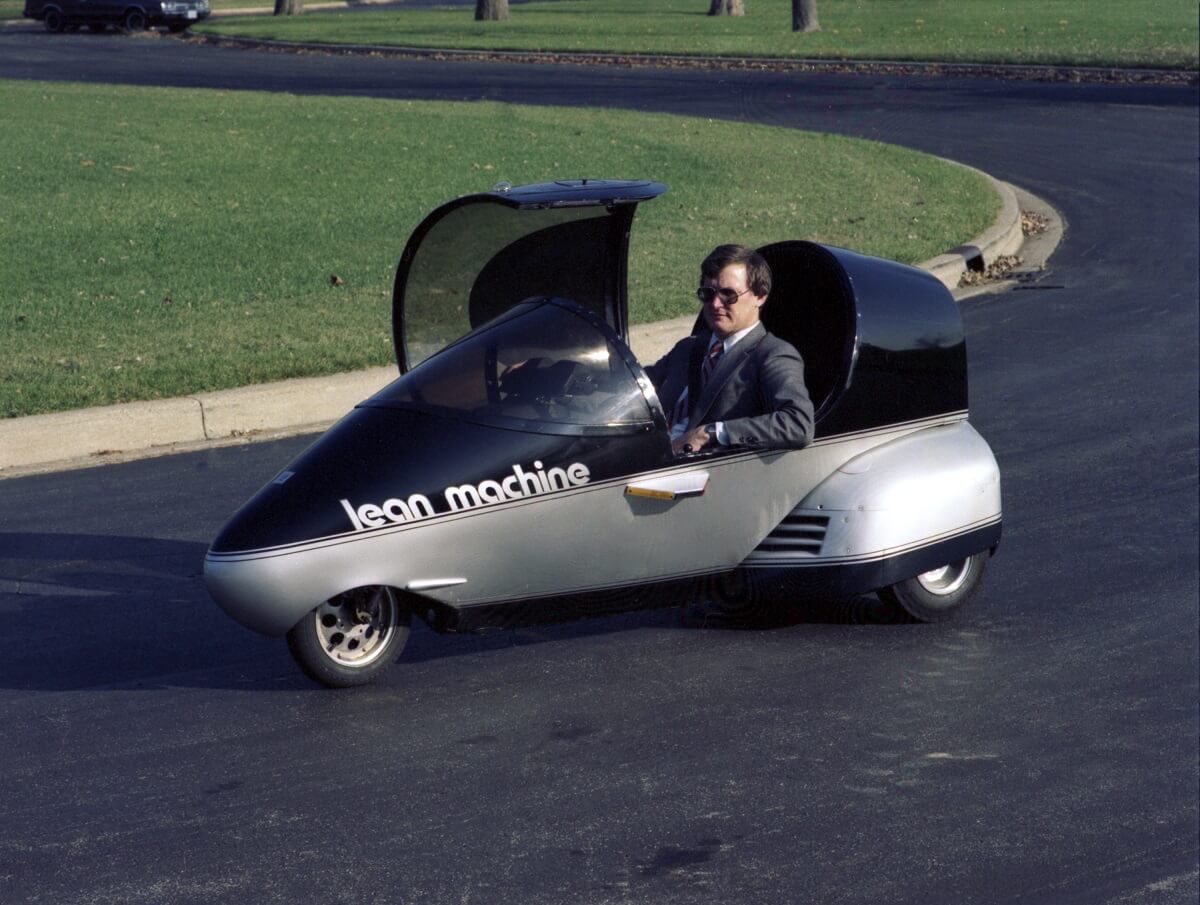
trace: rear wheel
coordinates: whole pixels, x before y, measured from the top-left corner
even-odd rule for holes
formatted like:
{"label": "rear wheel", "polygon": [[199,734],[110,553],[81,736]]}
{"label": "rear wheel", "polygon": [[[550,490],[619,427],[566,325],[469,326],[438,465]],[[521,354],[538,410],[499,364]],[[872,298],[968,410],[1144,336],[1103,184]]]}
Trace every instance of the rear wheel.
{"label": "rear wheel", "polygon": [[48,32],[55,33],[59,33],[64,30],[66,23],[65,18],[59,10],[53,9],[45,11],[44,22],[45,28]]}
{"label": "rear wheel", "polygon": [[952,618],[980,586],[989,556],[988,551],[982,551],[964,559],[926,572],[878,591],[880,598],[898,606],[912,619],[922,622],[941,622]]}
{"label": "rear wheel", "polygon": [[140,10],[136,9],[132,9],[127,11],[122,21],[122,28],[127,33],[141,32],[145,30],[147,26],[147,20],[145,14]]}
{"label": "rear wheel", "polygon": [[348,687],[366,684],[378,679],[403,650],[411,630],[411,612],[390,588],[376,586],[355,589],[326,601],[304,617],[287,635],[290,652],[302,670],[312,679],[330,687]]}

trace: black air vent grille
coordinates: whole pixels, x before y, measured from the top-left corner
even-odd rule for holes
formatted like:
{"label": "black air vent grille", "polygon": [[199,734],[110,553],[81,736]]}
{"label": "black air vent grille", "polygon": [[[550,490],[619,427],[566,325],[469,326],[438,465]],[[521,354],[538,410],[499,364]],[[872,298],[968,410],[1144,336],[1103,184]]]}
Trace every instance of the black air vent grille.
{"label": "black air vent grille", "polygon": [[747,562],[765,566],[775,562],[782,563],[799,558],[819,556],[829,523],[829,517],[792,513],[747,557]]}

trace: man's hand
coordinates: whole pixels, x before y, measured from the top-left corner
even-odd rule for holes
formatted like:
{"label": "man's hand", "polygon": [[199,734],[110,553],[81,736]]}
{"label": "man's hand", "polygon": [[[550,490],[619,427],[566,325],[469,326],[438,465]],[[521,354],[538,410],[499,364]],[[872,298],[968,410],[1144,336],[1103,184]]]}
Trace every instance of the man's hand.
{"label": "man's hand", "polygon": [[[717,439],[707,431],[708,425],[702,424],[686,433],[672,442],[672,450],[675,455],[682,455],[688,452],[696,452]],[[685,450],[685,446],[691,448]]]}

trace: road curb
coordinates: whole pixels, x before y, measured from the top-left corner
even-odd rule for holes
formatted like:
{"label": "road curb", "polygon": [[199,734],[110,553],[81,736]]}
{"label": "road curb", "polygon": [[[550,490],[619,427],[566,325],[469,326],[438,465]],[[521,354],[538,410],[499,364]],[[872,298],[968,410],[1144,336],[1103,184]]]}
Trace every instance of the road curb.
{"label": "road curb", "polygon": [[[454,62],[482,62],[735,70],[780,71],[812,73],[981,78],[1049,82],[1147,84],[1196,84],[1200,79],[1200,72],[1183,69],[1130,69],[1114,67],[1037,64],[968,63],[929,61],[716,56],[685,54],[463,49],[392,45],[365,45],[278,41],[199,32],[180,37],[213,45],[281,53],[384,56]],[[211,18],[245,14],[242,10],[211,14]]]}
{"label": "road curb", "polygon": [[1013,187],[977,169],[946,158],[940,159],[978,174],[991,182],[1001,200],[1001,209],[992,225],[974,239],[917,266],[930,272],[951,290],[957,288],[968,271],[983,273],[1002,256],[1015,254],[1022,246],[1023,237],[1019,204]]}
{"label": "road curb", "polygon": [[[320,431],[334,422],[396,377],[396,366],[384,366],[341,374],[289,380],[161,400],[136,402],[0,421],[0,479],[47,471],[69,469]],[[1001,211],[992,226],[974,240],[920,265],[953,289],[968,270],[983,270],[1001,255],[1014,254],[1022,240],[1020,208],[1013,187],[982,173],[993,183],[1002,200]],[[630,345],[640,360],[654,359],[669,349],[674,340],[690,330],[694,317],[688,316],[631,328]]]}
{"label": "road curb", "polygon": [[[778,71],[814,73],[977,78],[1047,82],[1194,85],[1200,82],[1200,71],[1188,69],[1132,68],[1072,65],[983,63],[907,60],[867,60],[810,58],[748,57],[675,54],[551,51],[519,51],[420,47],[393,45],[342,45],[314,42],[290,42],[247,38],[189,31],[173,38],[223,46],[283,53],[386,56],[443,61],[496,62],[637,67]],[[336,0],[305,4],[306,11],[346,10],[366,6],[388,6],[391,0]],[[210,19],[272,15],[272,6],[212,11]],[[34,20],[17,19],[0,21],[0,29],[40,30],[42,26]]]}

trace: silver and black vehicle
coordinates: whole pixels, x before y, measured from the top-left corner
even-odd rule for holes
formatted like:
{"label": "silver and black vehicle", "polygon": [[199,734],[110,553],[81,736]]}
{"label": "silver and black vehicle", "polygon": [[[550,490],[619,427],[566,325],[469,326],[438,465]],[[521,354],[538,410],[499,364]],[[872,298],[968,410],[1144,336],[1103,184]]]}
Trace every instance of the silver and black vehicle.
{"label": "silver and black vehicle", "polygon": [[206,555],[205,576],[212,596],[235,620],[261,633],[283,636],[304,672],[331,687],[373,680],[402,651],[414,614],[439,631],[463,631],[685,602],[715,585],[801,604],[805,596],[878,593],[917,621],[949,618],[975,590],[1002,534],[999,474],[991,449],[968,422],[966,352],[961,317],[950,293],[927,272],[808,241],[782,241],[759,249],[773,269],[774,287],[762,315],[768,329],[800,349],[816,416],[814,441],[800,451],[724,447],[680,458],[672,454],[664,409],[628,343],[626,257],[635,208],[667,190],[662,183],[582,180],[501,189],[452,201],[431,213],[414,232],[399,263],[394,292],[393,330],[400,377],[358,406],[269,481],[224,527]]}

